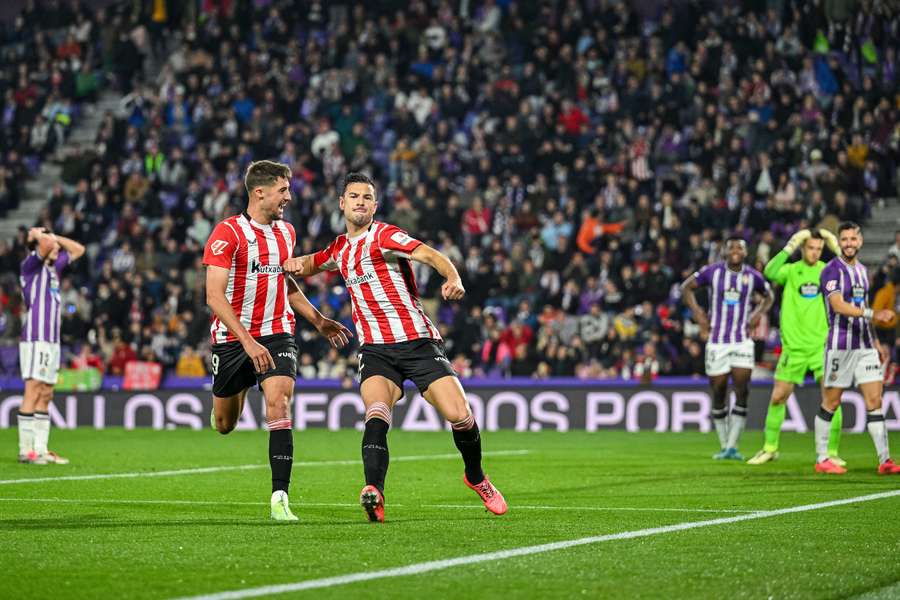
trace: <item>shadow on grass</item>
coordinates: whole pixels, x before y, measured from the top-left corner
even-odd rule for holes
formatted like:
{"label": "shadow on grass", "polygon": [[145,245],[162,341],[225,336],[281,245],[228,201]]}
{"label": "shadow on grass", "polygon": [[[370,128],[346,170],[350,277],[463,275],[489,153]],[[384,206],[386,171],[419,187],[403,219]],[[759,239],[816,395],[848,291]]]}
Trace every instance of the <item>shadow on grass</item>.
{"label": "shadow on grass", "polygon": [[[363,519],[327,520],[302,520],[295,522],[278,522],[265,518],[252,518],[168,519],[120,519],[101,514],[84,514],[62,517],[33,518],[23,519],[0,519],[0,533],[28,530],[55,530],[165,528],[178,527],[213,527],[217,528],[226,527],[252,528],[269,527],[297,527],[305,529],[324,528],[341,528],[355,530],[362,528],[383,528],[401,524],[433,523],[433,519],[423,518],[395,518],[384,524],[372,524]],[[442,523],[453,522],[467,522],[486,518],[473,515],[467,518],[442,518]]]}

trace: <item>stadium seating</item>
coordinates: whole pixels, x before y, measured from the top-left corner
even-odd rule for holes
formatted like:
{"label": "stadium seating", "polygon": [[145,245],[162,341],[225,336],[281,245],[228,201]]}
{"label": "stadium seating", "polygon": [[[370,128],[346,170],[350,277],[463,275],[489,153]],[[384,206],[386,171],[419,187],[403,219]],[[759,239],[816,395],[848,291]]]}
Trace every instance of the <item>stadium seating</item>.
{"label": "stadium seating", "polygon": [[[144,80],[130,78],[141,30],[130,13],[113,9],[105,16],[71,15],[43,25],[33,13],[22,16],[62,62],[93,57],[125,96],[122,111],[103,120],[94,145],[64,158],[65,185],[52,194],[37,222],[87,243],[89,258],[71,268],[65,290],[64,342],[73,353],[85,339],[109,362],[119,337],[141,358],[156,360],[172,373],[184,347],[205,355],[209,344],[201,250],[213,224],[245,206],[242,173],[249,160],[269,158],[288,163],[294,172],[293,201],[286,215],[297,227],[300,253],[323,247],[343,229],[337,206],[338,182],[348,170],[367,170],[379,181],[380,219],[395,223],[450,255],[459,266],[470,294],[456,307],[434,301],[441,281],[424,267],[416,270],[427,309],[438,318],[450,355],[461,374],[570,375],[595,378],[702,374],[697,331],[686,318],[676,285],[699,266],[715,259],[724,232],[737,232],[750,243],[750,261],[760,268],[796,228],[867,219],[872,205],[894,195],[900,154],[896,98],[898,17],[836,22],[827,4],[779,3],[781,11],[689,2],[677,14],[660,3],[523,3],[472,4],[469,15],[456,14],[447,3],[419,2],[404,8],[337,4],[316,19],[287,3],[204,4],[205,14],[173,14],[150,29],[158,68]],[[14,199],[26,161],[21,134],[21,107],[15,66],[4,70],[5,116],[15,109],[16,127],[4,121],[0,142],[5,158],[22,157],[0,167],[0,211]],[[353,373],[353,352],[336,355],[307,327],[300,327],[301,372],[340,377]],[[328,274],[308,280],[306,291],[317,307],[350,325],[348,299]],[[1,248],[3,310],[14,318],[20,311],[12,268],[25,253],[21,238]],[[75,96],[54,93],[52,76],[39,96],[56,124],[79,93],[79,69],[71,68]],[[778,345],[774,313],[752,333],[762,348]],[[42,47],[37,39],[23,40],[18,25],[5,30],[4,49]],[[18,331],[9,326],[1,334],[10,344]]]}

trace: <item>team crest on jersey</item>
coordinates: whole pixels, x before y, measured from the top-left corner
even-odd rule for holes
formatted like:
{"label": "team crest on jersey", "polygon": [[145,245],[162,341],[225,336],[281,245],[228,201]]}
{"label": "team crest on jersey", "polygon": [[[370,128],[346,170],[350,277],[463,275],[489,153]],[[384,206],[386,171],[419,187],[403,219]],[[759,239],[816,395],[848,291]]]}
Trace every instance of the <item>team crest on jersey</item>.
{"label": "team crest on jersey", "polygon": [[221,255],[225,250],[229,244],[229,242],[222,240],[217,240],[210,245],[210,249],[214,255]]}
{"label": "team crest on jersey", "polygon": [[835,280],[831,280],[826,283],[826,290],[830,292],[835,291],[837,287],[837,281]]}
{"label": "team crest on jersey", "polygon": [[745,285],[749,285],[750,283],[750,277],[748,274],[744,274],[742,277],[742,283]]}

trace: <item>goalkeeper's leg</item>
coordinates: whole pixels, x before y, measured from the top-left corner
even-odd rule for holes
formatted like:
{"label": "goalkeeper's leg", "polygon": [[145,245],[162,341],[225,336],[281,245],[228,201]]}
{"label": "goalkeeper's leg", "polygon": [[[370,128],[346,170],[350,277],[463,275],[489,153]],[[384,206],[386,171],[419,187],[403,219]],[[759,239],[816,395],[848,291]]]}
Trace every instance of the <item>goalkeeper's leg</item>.
{"label": "goalkeeper's leg", "polygon": [[753,465],[761,465],[776,459],[778,455],[781,428],[785,419],[787,399],[793,391],[794,383],[776,380],[772,392],[765,423],[764,438],[764,448],[747,462]]}

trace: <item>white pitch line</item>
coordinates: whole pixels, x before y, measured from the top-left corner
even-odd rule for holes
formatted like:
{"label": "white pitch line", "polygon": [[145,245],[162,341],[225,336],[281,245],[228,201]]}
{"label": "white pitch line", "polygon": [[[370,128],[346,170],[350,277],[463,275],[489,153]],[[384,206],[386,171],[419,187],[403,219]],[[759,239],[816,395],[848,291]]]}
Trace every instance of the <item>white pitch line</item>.
{"label": "white pitch line", "polygon": [[[588,507],[580,506],[556,506],[534,505],[525,505],[511,504],[510,509],[543,510],[580,511],[639,511],[662,512],[685,512],[708,513],[751,513],[762,512],[762,510],[742,509],[714,509],[692,508],[644,507],[612,507],[592,506]],[[481,506],[476,506],[456,504],[431,504],[422,506],[438,508],[484,508]]]}
{"label": "white pitch line", "polygon": [[503,560],[523,556],[538,554],[598,543],[647,537],[675,532],[815,510],[900,496],[900,490],[884,492],[830,501],[707,520],[687,522],[664,526],[522,547],[505,550],[413,564],[405,566],[289,583],[185,597],[178,600],[234,600],[339,586],[371,580],[417,575],[459,566]]}
{"label": "white pitch line", "polygon": [[[0,485],[10,485],[30,483],[132,478],[172,476],[270,468],[268,464],[247,464],[243,465],[220,466],[159,471],[148,471],[49,477],[27,478],[0,480]],[[392,462],[401,462],[439,460],[459,458],[459,453],[449,453],[445,454],[391,457]],[[348,460],[315,461],[295,462],[293,467],[318,467],[325,466],[360,465],[360,459]],[[484,456],[516,456],[530,454],[529,450],[513,450],[484,452]],[[50,465],[49,469],[56,468]]]}
{"label": "white pitch line", "polygon": [[[76,504],[147,505],[252,506],[268,506],[269,502],[211,501],[180,500],[118,499],[24,498],[0,497],[0,502],[18,502]],[[648,512],[686,512],[709,513],[753,513],[762,511],[756,510],[682,508],[632,507],[595,507],[526,505],[514,504],[510,507],[515,510],[606,511],[612,512],[625,511]],[[440,508],[455,509],[484,509],[481,504],[432,504],[412,505],[391,503],[389,508],[400,507]],[[314,503],[306,502],[301,499],[295,499],[294,508],[302,511],[303,507],[359,508],[359,503]]]}

